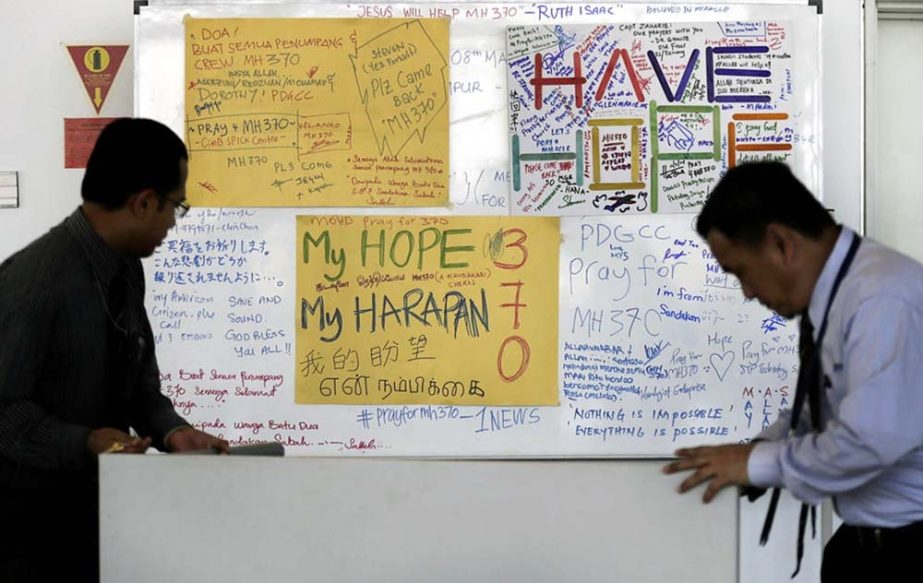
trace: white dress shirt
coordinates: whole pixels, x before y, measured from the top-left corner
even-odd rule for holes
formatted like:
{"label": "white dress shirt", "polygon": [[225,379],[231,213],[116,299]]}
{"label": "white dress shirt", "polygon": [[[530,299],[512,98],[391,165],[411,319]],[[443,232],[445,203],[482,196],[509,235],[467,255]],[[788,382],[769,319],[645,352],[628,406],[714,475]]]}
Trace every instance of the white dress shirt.
{"label": "white dress shirt", "polygon": [[[754,485],[764,487],[784,486],[799,500],[815,505],[828,496],[834,497],[837,511],[846,524],[866,526],[895,527],[923,520],[923,264],[871,240],[864,238],[831,306],[826,334],[821,347],[821,362],[826,380],[821,399],[821,431],[812,431],[807,405],[799,417],[799,429],[796,437],[787,437],[791,411],[784,411],[776,422],[757,437],[768,440],[757,443],[748,460],[748,475]],[[833,283],[855,234],[844,226],[813,291],[808,312],[818,334]]]}

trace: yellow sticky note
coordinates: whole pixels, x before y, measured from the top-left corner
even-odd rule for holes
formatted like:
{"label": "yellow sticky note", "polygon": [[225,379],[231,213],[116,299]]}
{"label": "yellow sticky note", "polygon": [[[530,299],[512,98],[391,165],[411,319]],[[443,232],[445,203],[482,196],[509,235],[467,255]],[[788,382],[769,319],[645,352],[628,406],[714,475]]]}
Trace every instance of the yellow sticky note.
{"label": "yellow sticky note", "polygon": [[194,206],[445,206],[448,201],[448,20],[426,19],[185,19],[185,139],[191,155],[187,197]]}
{"label": "yellow sticky note", "polygon": [[296,282],[296,399],[298,403],[506,405],[553,405],[558,403],[558,248],[560,243],[558,218],[518,217],[299,216],[297,223]]}

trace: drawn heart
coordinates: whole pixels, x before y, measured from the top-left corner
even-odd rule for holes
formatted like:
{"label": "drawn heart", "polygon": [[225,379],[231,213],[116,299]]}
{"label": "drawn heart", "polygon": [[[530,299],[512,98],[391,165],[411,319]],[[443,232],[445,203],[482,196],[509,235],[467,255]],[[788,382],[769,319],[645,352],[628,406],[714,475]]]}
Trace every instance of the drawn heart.
{"label": "drawn heart", "polygon": [[731,351],[727,351],[723,354],[713,353],[711,354],[709,360],[712,366],[712,367],[719,379],[723,381],[724,378],[734,361],[735,357],[734,353]]}

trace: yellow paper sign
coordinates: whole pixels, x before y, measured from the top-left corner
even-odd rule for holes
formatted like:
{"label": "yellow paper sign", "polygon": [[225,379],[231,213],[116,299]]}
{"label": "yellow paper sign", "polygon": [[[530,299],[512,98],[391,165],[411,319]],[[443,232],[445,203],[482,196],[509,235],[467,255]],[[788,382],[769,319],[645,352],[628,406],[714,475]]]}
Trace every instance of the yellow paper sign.
{"label": "yellow paper sign", "polygon": [[442,206],[448,202],[448,97],[447,86],[448,20],[395,19],[186,19],[186,139],[191,155],[188,195],[194,206]]}
{"label": "yellow paper sign", "polygon": [[557,218],[463,217],[301,216],[297,217],[296,396],[297,403],[508,405],[553,405],[558,403],[557,314],[559,225]]}

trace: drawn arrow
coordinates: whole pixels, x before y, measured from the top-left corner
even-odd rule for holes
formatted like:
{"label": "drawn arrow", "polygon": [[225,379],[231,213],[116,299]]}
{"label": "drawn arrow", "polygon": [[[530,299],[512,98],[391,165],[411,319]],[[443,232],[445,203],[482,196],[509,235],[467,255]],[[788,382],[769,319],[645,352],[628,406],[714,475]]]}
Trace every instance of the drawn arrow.
{"label": "drawn arrow", "polygon": [[101,106],[102,102],[101,89],[100,87],[96,87],[94,91],[94,96],[93,100],[96,107],[98,111]]}

